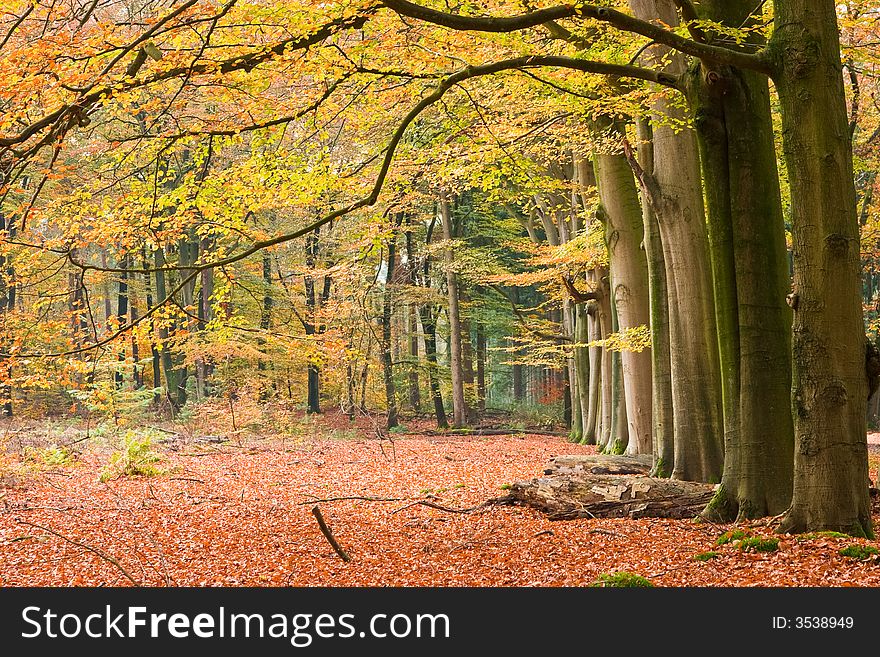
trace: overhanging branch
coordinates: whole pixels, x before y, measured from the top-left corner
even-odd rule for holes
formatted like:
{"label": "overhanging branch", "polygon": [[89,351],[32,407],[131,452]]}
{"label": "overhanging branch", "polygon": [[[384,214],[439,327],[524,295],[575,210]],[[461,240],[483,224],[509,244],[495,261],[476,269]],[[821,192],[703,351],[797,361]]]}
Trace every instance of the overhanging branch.
{"label": "overhanging branch", "polygon": [[761,53],[755,54],[745,53],[718,46],[691,40],[650,22],[638,19],[610,8],[587,4],[570,4],[557,6],[508,17],[494,17],[466,16],[438,11],[404,0],[381,0],[383,5],[401,15],[462,31],[477,31],[498,33],[518,31],[565,18],[591,19],[604,22],[618,29],[640,35],[689,55],[712,62],[760,72],[770,75],[773,71],[770,60]]}

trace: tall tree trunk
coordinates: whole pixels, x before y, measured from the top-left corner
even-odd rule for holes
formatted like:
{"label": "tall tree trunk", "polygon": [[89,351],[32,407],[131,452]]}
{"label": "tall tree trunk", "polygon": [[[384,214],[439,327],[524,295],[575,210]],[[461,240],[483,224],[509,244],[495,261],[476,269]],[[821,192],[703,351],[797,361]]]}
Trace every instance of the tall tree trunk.
{"label": "tall tree trunk", "polygon": [[[706,482],[720,482],[723,465],[723,424],[721,404],[721,378],[712,281],[697,144],[693,130],[679,128],[673,124],[686,124],[686,112],[677,101],[666,96],[659,96],[654,103],[653,170],[637,169],[645,201],[651,204],[660,229],[670,314],[670,350],[674,415],[674,457],[673,478]],[[653,0],[629,0],[635,15],[648,20],[659,19],[672,27],[679,23],[673,2]],[[686,58],[680,54],[667,54],[665,72],[680,76],[686,69]]]}
{"label": "tall tree trunk", "polygon": [[[200,273],[201,283],[199,291],[198,310],[199,321],[198,325],[199,331],[204,331],[213,318],[213,310],[212,305],[214,290],[214,268],[207,268]],[[200,356],[195,361],[197,388],[198,394],[201,399],[210,394],[208,382],[212,371],[212,366],[208,357]],[[200,254],[207,254],[212,242],[209,238],[202,238],[199,245]]]}
{"label": "tall tree trunk", "polygon": [[[579,347],[575,347],[567,354],[566,363],[566,371],[568,379],[568,393],[570,401],[569,437],[572,442],[580,442],[583,435],[583,421],[581,413],[581,396],[582,392],[579,385],[578,368],[583,363],[578,358]],[[563,306],[563,331],[568,335],[572,336],[572,341],[577,344],[576,336],[578,305],[567,298]]]}
{"label": "tall tree trunk", "polygon": [[[647,262],[642,246],[644,234],[641,209],[635,179],[625,156],[618,149],[617,152],[598,152],[594,154],[594,167],[602,210],[596,214],[605,223],[605,241],[609,254],[611,286],[611,294],[620,330],[650,325],[650,303]],[[628,350],[620,353],[628,432],[627,454],[650,454],[652,449],[652,422],[651,355],[649,350],[638,352]],[[599,134],[618,143],[622,134],[622,127],[605,122]]]}
{"label": "tall tree trunk", "polygon": [[421,413],[421,396],[419,370],[420,357],[419,322],[419,316],[417,304],[411,302],[407,309],[409,338],[409,350],[410,366],[407,373],[408,395],[409,405],[413,412],[417,413]]}
{"label": "tall tree trunk", "polygon": [[[512,387],[513,399],[515,403],[522,403],[525,399],[526,394],[525,385],[525,378],[524,365],[515,362],[512,366],[511,378],[512,376]],[[519,287],[514,287],[512,291],[512,297],[516,306],[520,307],[521,303]],[[519,355],[517,351],[514,355],[515,359]]]}
{"label": "tall tree trunk", "polygon": [[[688,95],[700,144],[706,192],[721,364],[725,446],[725,464],[721,487],[703,515],[720,522],[777,515],[787,509],[791,500],[793,457],[793,426],[790,408],[791,382],[791,311],[784,301],[790,285],[768,84],[764,75],[724,67],[692,68]],[[706,18],[733,27],[755,25],[760,17],[749,18],[755,6],[748,0],[706,0],[699,5]],[[751,45],[762,45],[756,36]]]}
{"label": "tall tree trunk", "polygon": [[770,47],[775,69],[774,78],[782,110],[782,134],[791,190],[794,263],[793,306],[793,407],[795,426],[795,459],[792,503],[778,530],[788,532],[831,530],[873,536],[867,472],[865,343],[860,292],[859,230],[835,6],[833,0],[776,0],[775,5],[775,29]]}
{"label": "tall tree trunk", "polygon": [[[652,395],[653,463],[651,475],[657,477],[671,477],[674,460],[674,415],[669,327],[669,312],[666,276],[660,232],[656,216],[650,203],[642,203],[644,244],[646,255],[650,301],[651,352],[652,364]],[[653,138],[650,122],[644,119],[637,123],[639,141],[638,160],[643,170],[653,171]]]}
{"label": "tall tree trunk", "polygon": [[[452,247],[448,246],[444,252],[445,257],[448,300],[448,313],[450,329],[450,348],[449,353],[452,384],[453,426],[457,428],[465,426],[468,416],[464,386],[463,358],[462,347],[462,328],[459,307],[459,301],[458,278],[454,268],[454,255]],[[453,220],[448,200],[445,194],[440,198],[440,217],[444,240],[450,243],[454,235],[452,223]]]}
{"label": "tall tree trunk", "polygon": [[[590,418],[591,404],[591,396],[594,379],[600,375],[599,371],[591,369],[592,365],[591,358],[591,349],[585,346],[577,346],[574,350],[575,370],[577,377],[577,401],[580,408],[579,412],[581,423],[581,428],[580,432],[581,438],[578,442],[582,442],[586,439],[588,423]],[[574,306],[575,315],[574,320],[574,340],[577,345],[586,345],[589,341],[589,329],[590,319],[588,315],[588,303],[582,303]]]}

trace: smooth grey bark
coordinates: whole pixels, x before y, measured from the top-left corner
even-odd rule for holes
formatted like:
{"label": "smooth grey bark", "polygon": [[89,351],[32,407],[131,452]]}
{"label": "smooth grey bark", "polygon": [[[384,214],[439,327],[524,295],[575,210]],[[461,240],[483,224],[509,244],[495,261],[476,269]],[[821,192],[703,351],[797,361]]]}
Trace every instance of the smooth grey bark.
{"label": "smooth grey bark", "polygon": [[[651,474],[656,477],[670,477],[674,462],[674,415],[669,328],[669,314],[666,275],[660,231],[656,216],[650,204],[642,203],[644,244],[646,256],[650,302],[651,352],[652,364],[652,417],[653,439],[652,443],[653,463]],[[639,142],[638,151],[638,160],[643,170],[653,171],[653,136],[650,122],[643,118],[637,124]]]}
{"label": "smooth grey bark", "polygon": [[[678,127],[687,123],[687,114],[681,103],[659,95],[652,108],[653,136],[653,170],[647,170],[640,167],[637,171],[645,202],[649,203],[659,225],[667,284],[674,419],[674,460],[672,478],[716,483],[720,481],[723,467],[723,425],[721,405],[721,379],[712,280],[697,143],[693,130]],[[675,6],[661,5],[653,0],[630,0],[635,16],[652,20],[658,18],[671,27],[679,24]],[[664,70],[669,74],[680,75],[686,70],[686,60],[682,54],[669,54]]]}
{"label": "smooth grey bark", "polygon": [[[647,262],[642,245],[644,236],[641,207],[636,184],[631,167],[619,147],[595,151],[593,159],[601,210],[597,215],[605,223],[605,241],[609,258],[612,302],[620,330],[650,325],[650,304]],[[650,349],[639,352],[627,350],[620,353],[623,392],[626,409],[628,441],[625,451],[630,454],[646,454],[652,451],[652,399],[651,356]],[[599,142],[619,142],[623,133],[621,127],[606,121],[594,127]]]}

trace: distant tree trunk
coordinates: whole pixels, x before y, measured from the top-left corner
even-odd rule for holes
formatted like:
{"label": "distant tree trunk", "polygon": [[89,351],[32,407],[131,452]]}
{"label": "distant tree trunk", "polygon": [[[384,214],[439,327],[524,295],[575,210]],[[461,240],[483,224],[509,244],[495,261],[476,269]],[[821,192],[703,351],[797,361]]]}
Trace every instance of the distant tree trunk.
{"label": "distant tree trunk", "polygon": [[[263,300],[261,311],[260,328],[263,333],[258,340],[263,356],[258,361],[258,371],[265,372],[271,365],[271,361],[266,352],[267,335],[271,326],[272,312],[274,300],[272,294],[272,276],[271,257],[268,252],[263,252],[262,264]],[[259,383],[259,401],[265,403],[270,397],[270,387],[264,376]]]}
{"label": "distant tree trunk", "polygon": [[775,5],[775,27],[770,49],[775,58],[774,80],[782,111],[782,132],[791,193],[794,261],[793,306],[793,402],[795,429],[793,502],[778,530],[786,532],[832,530],[873,537],[867,470],[865,345],[860,290],[859,233],[851,151],[843,85],[835,3],[831,0],[776,0]]}
{"label": "distant tree trunk", "polygon": [[[7,256],[0,256],[0,269],[4,270],[0,276],[0,313],[5,317],[6,313],[15,309],[15,295],[14,270],[7,263]],[[0,359],[0,417],[13,417],[13,390],[10,382],[12,373],[7,356],[3,355]],[[7,216],[0,210],[0,231],[7,233],[7,238],[12,240],[15,236],[15,222],[10,218],[7,222]],[[0,344],[0,350],[5,352],[9,349],[5,334]],[[0,173],[0,182],[5,178],[5,174]]]}
{"label": "distant tree trunk", "polygon": [[[128,281],[129,256],[125,253],[119,261],[119,268],[123,270],[118,283],[117,308],[116,316],[119,327],[125,327],[129,320],[129,304]],[[115,387],[121,389],[124,384],[124,376],[122,367],[114,372]],[[117,356],[120,363],[124,363],[126,359],[124,347]]]}
{"label": "distant tree trunk", "polygon": [[[409,337],[409,355],[410,365],[407,373],[408,395],[409,406],[416,413],[421,412],[421,401],[419,371],[420,352],[419,347],[419,316],[417,303],[412,302],[407,305],[407,317]],[[413,241],[412,228],[405,232],[405,243],[408,271],[408,283],[414,289],[418,287],[418,266]],[[412,224],[412,217],[407,223]]]}
{"label": "distant tree trunk", "polygon": [[359,407],[362,412],[366,413],[367,411],[366,401],[368,380],[369,380],[369,373],[370,359],[373,341],[368,338],[366,352],[364,358],[364,362],[360,376],[360,400]]}
{"label": "distant tree trunk", "polygon": [[[185,309],[192,309],[195,305],[195,291],[198,278],[193,268],[198,259],[199,251],[199,240],[191,234],[187,233],[178,243],[178,257],[180,269],[179,273],[182,285],[180,293],[182,304]],[[188,366],[184,358],[180,358],[177,363],[179,371],[179,404],[183,407],[187,398],[187,385],[190,375]],[[187,315],[183,320],[183,324],[189,337],[193,337],[199,329],[197,316]]]}
{"label": "distant tree trunk", "polygon": [[[160,359],[166,385],[166,397],[169,402],[172,413],[176,413],[185,402],[185,389],[181,392],[180,372],[175,369],[169,342],[169,332],[167,326],[160,324],[158,331],[159,339],[161,344]],[[160,304],[168,298],[165,267],[166,261],[163,247],[159,245],[154,252],[156,273],[155,271],[156,292],[157,298],[156,303]]]}
{"label": "distant tree trunk", "polygon": [[386,244],[387,257],[386,262],[386,277],[383,295],[381,358],[382,360],[387,412],[386,428],[390,430],[398,425],[398,409],[396,388],[394,378],[392,351],[392,324],[394,300],[394,276],[396,267],[397,249],[397,233],[396,229],[401,223],[402,215],[398,214],[395,222],[394,231]]}
{"label": "distant tree trunk", "polygon": [[[581,408],[577,412],[580,418],[580,429],[581,439],[577,442],[583,442],[586,437],[587,425],[591,407],[590,404],[593,379],[600,373],[591,371],[590,348],[579,346],[574,349],[575,371],[577,378],[577,405]],[[588,304],[581,303],[574,306],[574,331],[573,336],[576,344],[585,345],[589,340],[589,329]]]}
{"label": "distant tree trunk", "polygon": [[[317,264],[320,228],[307,235],[305,244],[307,272],[304,277],[305,295],[307,319],[303,322],[306,336],[316,336],[318,302],[313,271]],[[320,371],[317,364],[310,360],[307,366],[307,414],[320,414]]]}
{"label": "distant tree trunk", "polygon": [[[134,389],[141,389],[144,385],[143,367],[140,363],[140,351],[138,339],[136,333],[132,332],[130,337],[131,351],[133,362],[132,377]],[[130,297],[129,301],[130,325],[137,325],[139,318],[139,314],[137,302],[137,297]],[[136,274],[131,277],[136,279]]]}
{"label": "distant tree trunk", "polygon": [[[611,391],[610,395],[611,401],[611,417],[610,424],[612,428],[609,440],[605,447],[605,452],[620,455],[626,453],[630,442],[629,436],[628,411],[625,393],[625,383],[622,354],[617,350],[610,350],[606,348],[605,353],[610,357],[611,363]],[[611,332],[619,331],[618,321],[615,304],[611,304]]]}
{"label": "distant tree trunk", "polygon": [[[448,313],[450,328],[450,366],[452,383],[453,427],[460,428],[466,425],[468,417],[464,385],[463,357],[462,348],[462,328],[459,307],[459,298],[458,279],[454,267],[454,256],[452,247],[448,246],[444,251],[445,257],[448,299]],[[451,213],[448,199],[444,193],[440,200],[440,217],[444,240],[450,243],[454,235],[452,223],[453,219]]]}
{"label": "distant tree trunk", "polygon": [[[602,379],[604,371],[602,364],[602,348],[598,346],[592,346],[588,348],[589,354],[589,365],[587,369],[589,373],[587,414],[585,420],[583,439],[584,445],[600,444],[601,423],[600,416],[602,412]],[[579,323],[578,339],[585,337],[584,343],[591,343],[601,339],[601,331],[598,317],[599,309],[599,302],[594,300],[585,304],[585,320]]]}
{"label": "distant tree trunk", "polygon": [[[580,442],[583,435],[583,422],[581,414],[581,390],[579,384],[577,367],[581,364],[576,360],[577,349],[573,348],[566,358],[567,388],[569,400],[568,422],[569,432],[569,437],[572,442]],[[563,330],[576,342],[577,305],[566,300],[563,309]]]}
{"label": "distant tree trunk", "polygon": [[[515,403],[520,403],[524,401],[526,392],[525,387],[524,368],[522,364],[514,363],[512,366],[512,388],[513,398]],[[514,287],[512,293],[513,301],[518,308],[521,303],[519,287]],[[518,357],[518,353],[514,353],[514,358]]]}
{"label": "distant tree trunk", "polygon": [[[112,299],[111,280],[109,276],[106,276],[102,284],[103,292],[104,323],[103,325],[108,334],[111,332],[111,323],[114,316],[112,310]],[[100,253],[101,266],[106,270],[110,265],[107,255],[107,251],[102,249]]]}
{"label": "distant tree trunk", "polygon": [[[599,437],[596,444],[607,450],[612,448],[615,428],[612,418],[613,407],[612,352],[601,346],[600,351],[601,382],[600,423]],[[598,340],[606,340],[613,330],[612,325],[612,304],[610,296],[609,270],[603,267],[596,270],[596,282],[599,293],[596,317],[598,324]]]}
{"label": "distant tree trunk", "polygon": [[440,385],[437,374],[436,326],[436,318],[429,304],[422,304],[420,308],[421,321],[424,332],[425,347],[430,389],[438,428],[445,429],[449,427],[444,407]]}
{"label": "distant tree trunk", "polygon": [[512,365],[512,379],[513,397],[515,402],[520,402],[524,401],[525,397],[524,370],[523,365],[516,363]]}
{"label": "distant tree trunk", "polygon": [[476,422],[476,403],[474,353],[472,338],[472,328],[470,302],[470,291],[461,283],[461,279],[457,277],[459,296],[459,309],[461,328],[462,350],[462,376],[465,393],[465,402],[467,410],[467,423]]}
{"label": "distant tree trunk", "polygon": [[420,359],[419,322],[419,316],[417,304],[412,303],[408,305],[407,312],[409,339],[409,350],[410,366],[407,373],[408,395],[409,407],[416,413],[421,413],[421,398],[419,368]]}
{"label": "distant tree trunk", "polygon": [[[157,389],[162,386],[161,369],[161,357],[155,341],[156,333],[155,315],[151,313],[149,321],[151,355],[153,382],[153,388]],[[154,299],[152,294],[151,273],[144,273],[146,313],[154,307]],[[143,269],[147,271],[150,267],[147,258],[145,248],[142,248],[141,256]],[[158,403],[158,394],[153,400]]]}
{"label": "distant tree trunk", "polygon": [[477,402],[479,413],[484,413],[486,409],[487,391],[487,379],[486,375],[487,365],[487,338],[483,322],[477,322],[476,327],[476,361],[477,369],[476,373],[477,381]]}
{"label": "distant tree trunk", "polygon": [[[201,283],[199,293],[198,311],[199,321],[199,330],[204,331],[213,318],[213,312],[212,303],[214,283],[214,271],[212,267],[201,271]],[[195,362],[198,395],[203,398],[209,394],[209,385],[208,381],[211,375],[212,368],[210,358],[203,355],[197,358]],[[212,241],[208,238],[203,238],[200,242],[199,249],[201,254],[207,254]]]}

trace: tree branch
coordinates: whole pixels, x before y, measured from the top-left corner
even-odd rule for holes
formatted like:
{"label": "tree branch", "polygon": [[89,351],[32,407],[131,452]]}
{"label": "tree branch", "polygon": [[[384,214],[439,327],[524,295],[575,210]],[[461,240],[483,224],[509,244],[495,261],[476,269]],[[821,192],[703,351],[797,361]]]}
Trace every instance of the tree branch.
{"label": "tree branch", "polygon": [[[188,273],[164,300],[127,325],[121,327],[111,335],[90,345],[62,352],[48,354],[32,353],[17,353],[18,357],[59,357],[77,354],[109,344],[129,330],[149,317],[202,271],[213,268],[227,266],[240,261],[262,250],[288,242],[310,233],[324,225],[364,207],[373,206],[377,201],[389,173],[397,148],[411,123],[426,109],[440,100],[450,89],[467,80],[504,71],[543,66],[565,67],[592,73],[638,78],[677,88],[677,80],[664,73],[632,66],[611,64],[554,56],[523,56],[480,66],[469,66],[450,75],[440,82],[433,92],[417,103],[402,120],[386,146],[384,157],[370,193],[364,197],[325,215],[309,225],[298,230],[255,242],[249,247],[238,253],[212,262],[196,264],[185,268]],[[83,273],[89,269],[107,272],[123,272],[117,268],[104,268],[83,263],[75,263]],[[140,274],[140,270],[130,268],[123,271]],[[181,267],[169,267],[168,270],[179,270]],[[559,340],[566,340],[561,336],[555,336]],[[67,254],[72,263],[72,254]],[[158,271],[159,268],[145,271]]]}
{"label": "tree branch", "polygon": [[436,11],[405,0],[381,0],[382,4],[398,14],[461,31],[512,32],[538,26],[548,22],[566,18],[585,18],[604,22],[618,29],[640,35],[689,55],[712,62],[760,72],[769,75],[774,71],[770,59],[762,53],[754,54],[740,52],[723,47],[693,41],[652,23],[638,19],[610,8],[586,4],[561,5],[510,17],[473,17]]}

